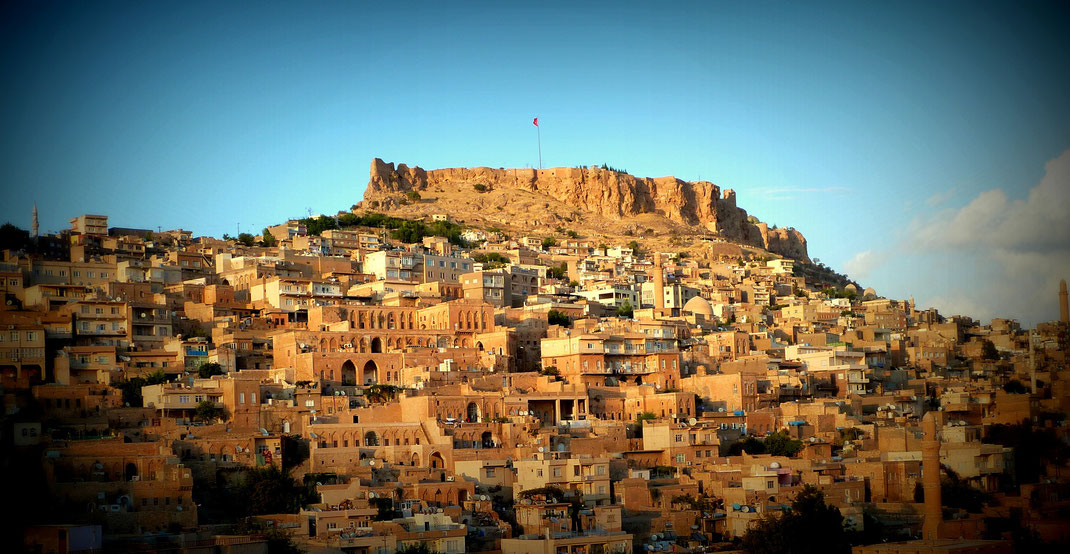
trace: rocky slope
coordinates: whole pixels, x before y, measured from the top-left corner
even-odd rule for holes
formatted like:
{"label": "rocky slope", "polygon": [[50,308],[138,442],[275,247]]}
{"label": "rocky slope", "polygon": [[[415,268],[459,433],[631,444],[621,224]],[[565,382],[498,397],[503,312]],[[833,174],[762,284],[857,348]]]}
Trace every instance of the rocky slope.
{"label": "rocky slope", "polygon": [[[428,170],[385,162],[377,158],[371,163],[370,178],[364,197],[367,204],[373,203],[384,209],[402,208],[407,193],[415,191],[428,201],[438,193],[440,197],[453,199],[468,198],[473,216],[480,210],[493,209],[506,210],[506,204],[527,203],[536,213],[522,223],[545,226],[563,222],[574,223],[593,215],[617,225],[663,218],[671,224],[672,232],[701,231],[799,260],[807,261],[806,239],[793,228],[772,229],[762,222],[752,223],[746,211],[736,205],[735,192],[705,181],[688,182],[672,177],[642,178],[616,171],[596,168],[498,169],[483,167]],[[475,185],[483,185],[488,192],[482,194],[474,189]],[[521,210],[514,210],[515,217],[525,218]],[[442,208],[457,208],[458,201],[453,203]],[[547,200],[538,210],[540,196]],[[495,196],[502,200],[495,205]]]}

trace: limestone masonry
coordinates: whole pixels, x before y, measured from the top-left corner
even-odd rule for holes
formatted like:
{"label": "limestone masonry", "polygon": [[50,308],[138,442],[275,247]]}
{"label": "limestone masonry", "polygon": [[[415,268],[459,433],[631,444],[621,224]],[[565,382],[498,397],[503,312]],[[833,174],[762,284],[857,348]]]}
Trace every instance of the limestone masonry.
{"label": "limestone masonry", "polygon": [[587,168],[559,167],[539,170],[533,169],[454,168],[427,170],[402,164],[394,165],[377,158],[372,161],[365,200],[376,200],[386,207],[409,191],[423,191],[438,187],[460,189],[482,184],[491,189],[519,189],[545,195],[591,213],[618,220],[629,218],[642,214],[659,214],[674,222],[703,228],[718,235],[798,260],[808,261],[806,240],[800,232],[792,228],[771,229],[767,224],[750,222],[746,211],[736,205],[735,194],[732,189],[721,190],[717,185],[706,181],[684,181],[671,176],[654,178],[633,176],[629,174],[595,167]]}

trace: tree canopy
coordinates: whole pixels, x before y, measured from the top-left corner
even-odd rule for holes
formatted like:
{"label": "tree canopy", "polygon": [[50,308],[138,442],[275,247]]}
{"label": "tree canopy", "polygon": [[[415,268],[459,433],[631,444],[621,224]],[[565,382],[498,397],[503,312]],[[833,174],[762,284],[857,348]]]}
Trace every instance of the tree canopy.
{"label": "tree canopy", "polygon": [[850,546],[844,526],[844,519],[838,508],[826,504],[823,493],[812,485],[805,485],[795,498],[790,509],[778,517],[775,513],[768,513],[758,520],[746,533],[742,539],[743,550],[748,554],[775,554],[850,553]]}
{"label": "tree canopy", "polygon": [[272,247],[276,246],[277,242],[274,236],[266,226],[262,231],[261,235],[262,237],[261,245],[265,247]]}
{"label": "tree canopy", "polygon": [[198,376],[201,378],[209,378],[216,375],[223,375],[224,372],[220,364],[213,362],[203,362],[198,369]]}
{"label": "tree canopy", "polygon": [[563,327],[569,327],[571,324],[571,319],[561,311],[557,310],[550,310],[547,315],[547,321],[549,325],[559,325]]}
{"label": "tree canopy", "polygon": [[203,422],[209,422],[223,417],[225,412],[223,408],[215,405],[217,404],[210,400],[202,400],[197,406],[194,417],[195,420]]}

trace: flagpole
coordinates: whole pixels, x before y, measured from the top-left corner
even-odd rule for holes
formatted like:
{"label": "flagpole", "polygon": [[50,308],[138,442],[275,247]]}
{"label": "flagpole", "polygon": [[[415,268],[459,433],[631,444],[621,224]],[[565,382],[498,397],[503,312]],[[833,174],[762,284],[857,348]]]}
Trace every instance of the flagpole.
{"label": "flagpole", "polygon": [[539,169],[542,169],[541,148],[541,128],[537,125],[536,124],[537,130],[538,142],[539,164]]}

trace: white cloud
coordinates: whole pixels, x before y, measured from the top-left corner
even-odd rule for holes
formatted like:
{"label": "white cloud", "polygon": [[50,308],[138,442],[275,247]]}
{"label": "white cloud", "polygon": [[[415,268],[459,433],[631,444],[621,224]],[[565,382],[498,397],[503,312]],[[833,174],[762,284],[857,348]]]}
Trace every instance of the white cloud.
{"label": "white cloud", "polygon": [[933,207],[942,205],[949,201],[954,195],[956,193],[957,189],[953,187],[944,192],[935,194],[926,199],[926,204]]}
{"label": "white cloud", "polygon": [[850,259],[844,263],[844,268],[847,274],[853,278],[860,280],[867,279],[872,273],[886,262],[889,257],[889,253],[881,251],[866,250],[857,253]]}
{"label": "white cloud", "polygon": [[[1058,316],[1056,300],[1057,285],[1060,278],[1070,278],[1070,149],[1046,164],[1046,174],[1023,199],[1012,199],[1004,189],[993,189],[979,194],[959,209],[944,209],[934,214],[915,218],[896,246],[883,251],[862,251],[844,264],[851,277],[864,278],[893,258],[903,262],[895,266],[918,268],[933,286],[929,290],[908,291],[917,295],[919,306],[933,305],[946,315],[962,314],[987,320],[995,316],[1016,318],[1027,324],[1050,320]],[[943,291],[938,290],[936,282],[951,282]],[[927,201],[930,205],[939,204],[940,194]],[[925,263],[911,263],[923,258]]]}
{"label": "white cloud", "polygon": [[994,189],[980,194],[959,210],[945,210],[923,222],[915,220],[914,237],[921,245],[937,248],[944,248],[952,246],[1017,249],[1041,251],[1068,247],[1070,240],[1070,149],[1046,164],[1046,173],[1039,184],[1032,188],[1025,199],[1010,200],[1003,189]]}

